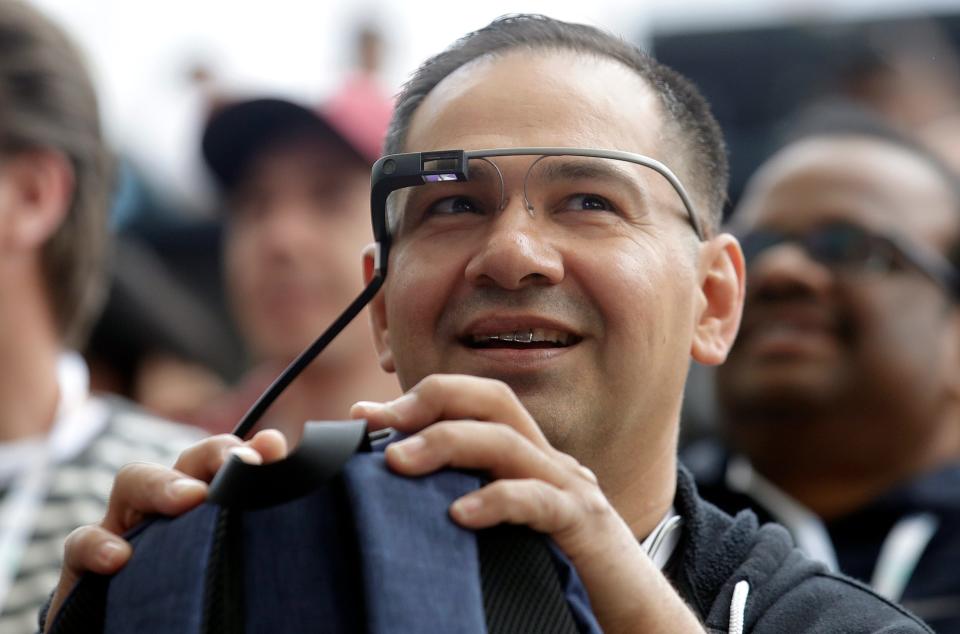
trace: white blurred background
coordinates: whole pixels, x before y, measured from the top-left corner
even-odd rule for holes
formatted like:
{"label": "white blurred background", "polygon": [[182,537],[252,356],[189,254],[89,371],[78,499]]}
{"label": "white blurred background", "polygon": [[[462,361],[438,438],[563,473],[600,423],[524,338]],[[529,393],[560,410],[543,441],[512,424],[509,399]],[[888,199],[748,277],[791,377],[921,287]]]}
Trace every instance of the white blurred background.
{"label": "white blurred background", "polygon": [[[647,42],[654,32],[691,31],[768,24],[801,24],[957,10],[959,0],[649,0],[642,2],[595,0],[449,2],[383,0],[354,3],[295,0],[246,1],[240,0],[168,0],[162,3],[121,0],[31,0],[65,25],[86,51],[100,91],[105,124],[115,145],[177,205],[202,208],[211,202],[198,163],[196,148],[210,82],[229,94],[273,93],[313,102],[332,90],[354,63],[354,36],[360,26],[370,26],[382,33],[385,45],[380,76],[386,89],[394,93],[419,63],[467,32],[480,27],[501,14],[516,12],[542,12],[558,18],[602,26],[636,42]],[[196,81],[200,72],[209,80]]]}

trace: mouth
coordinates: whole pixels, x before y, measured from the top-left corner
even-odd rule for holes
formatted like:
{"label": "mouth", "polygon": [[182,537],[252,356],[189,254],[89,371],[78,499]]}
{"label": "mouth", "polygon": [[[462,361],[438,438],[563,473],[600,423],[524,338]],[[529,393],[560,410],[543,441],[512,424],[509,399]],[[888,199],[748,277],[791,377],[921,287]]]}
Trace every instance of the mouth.
{"label": "mouth", "polygon": [[776,311],[761,311],[750,319],[738,340],[738,347],[755,357],[769,359],[796,359],[810,357],[820,357],[835,350],[841,344],[842,338],[837,322],[824,312],[796,310],[787,314]]}
{"label": "mouth", "polygon": [[461,337],[461,343],[467,347],[474,349],[515,349],[513,350],[567,348],[580,342],[583,338],[570,332],[544,328],[527,328],[513,331],[486,333],[472,333]]}

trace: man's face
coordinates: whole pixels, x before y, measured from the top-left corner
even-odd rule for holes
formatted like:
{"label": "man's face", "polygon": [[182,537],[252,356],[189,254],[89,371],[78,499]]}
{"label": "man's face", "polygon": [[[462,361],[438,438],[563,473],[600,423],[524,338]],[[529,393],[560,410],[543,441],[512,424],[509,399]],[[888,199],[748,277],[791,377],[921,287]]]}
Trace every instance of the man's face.
{"label": "man's face", "polygon": [[[718,370],[718,394],[733,421],[746,412],[785,407],[795,412],[849,412],[851,408],[918,406],[925,412],[942,396],[945,381],[953,372],[944,338],[953,326],[952,304],[942,288],[908,264],[897,263],[889,270],[872,270],[868,267],[825,265],[814,260],[796,243],[783,243],[760,253],[748,267],[748,290],[741,332],[726,364]],[[935,171],[909,152],[882,141],[853,137],[808,139],[789,148],[768,163],[755,180],[735,218],[742,233],[764,228],[800,235],[840,221],[879,234],[894,235],[926,249],[943,254],[957,236],[957,218],[949,192]]]}
{"label": "man's face", "polygon": [[[678,196],[667,181],[651,172],[639,176],[645,184],[643,203],[617,210],[595,210],[574,195],[560,211],[542,207],[529,214],[523,204],[523,179],[533,160],[527,156],[493,159],[503,174],[505,205],[499,210],[471,213],[469,200],[442,200],[417,220],[403,219],[394,243],[386,286],[372,308],[384,368],[395,369],[405,390],[430,373],[460,373],[501,379],[513,388],[555,446],[579,456],[596,455],[630,432],[672,433],[688,362],[698,297],[697,263],[698,243]],[[628,150],[654,157],[677,170],[680,160],[665,137],[656,97],[635,73],[613,61],[568,53],[523,51],[475,62],[446,78],[425,100],[412,120],[405,151],[536,146],[561,146]],[[549,341],[502,342],[515,332]]]}
{"label": "man's face", "polygon": [[[230,216],[225,249],[225,270],[235,316],[248,344],[257,358],[286,362],[308,345],[355,297],[363,283],[356,271],[356,258],[370,238],[369,205],[369,167],[340,148],[310,139],[279,145],[254,159],[241,185],[230,199]],[[336,362],[339,356],[369,346],[368,335],[361,326],[347,330],[323,356],[323,362]]]}

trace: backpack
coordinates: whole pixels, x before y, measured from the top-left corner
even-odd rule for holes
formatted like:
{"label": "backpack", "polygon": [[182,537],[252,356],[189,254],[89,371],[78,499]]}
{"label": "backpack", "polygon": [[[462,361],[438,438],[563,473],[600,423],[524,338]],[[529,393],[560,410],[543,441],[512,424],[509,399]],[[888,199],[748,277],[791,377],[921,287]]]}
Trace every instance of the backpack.
{"label": "backpack", "polygon": [[[485,483],[478,475],[450,469],[417,479],[397,476],[386,467],[382,451],[388,441],[370,445],[361,423],[309,423],[300,447],[287,460],[262,467],[230,463],[210,486],[212,500],[177,518],[155,518],[129,533],[134,555],[116,576],[86,575],[65,600],[51,632],[230,634],[270,632],[432,632],[457,633],[600,632],[583,588],[571,564],[549,539],[524,527],[504,525],[475,532],[457,527],[447,513],[452,501]],[[351,432],[351,440],[330,442],[336,425]],[[303,460],[311,447],[322,446],[328,455]],[[317,425],[327,439],[317,444]]]}

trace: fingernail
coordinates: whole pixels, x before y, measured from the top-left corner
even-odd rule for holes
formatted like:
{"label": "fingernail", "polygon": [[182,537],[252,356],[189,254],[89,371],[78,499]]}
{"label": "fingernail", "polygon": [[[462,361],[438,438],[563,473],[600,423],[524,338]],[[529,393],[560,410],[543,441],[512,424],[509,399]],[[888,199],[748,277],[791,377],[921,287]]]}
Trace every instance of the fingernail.
{"label": "fingernail", "polygon": [[361,413],[368,411],[376,411],[381,409],[385,406],[383,403],[368,401],[358,401],[353,404],[350,409],[350,414]]}
{"label": "fingernail", "polygon": [[375,415],[379,420],[378,422],[391,426],[396,423],[399,419],[396,412],[391,407],[391,403],[383,403],[367,401],[359,401],[352,406],[350,410],[351,417],[356,418],[369,418]]}
{"label": "fingernail", "polygon": [[112,567],[120,563],[124,556],[124,546],[113,541],[107,541],[99,547],[97,555],[99,561],[106,567]]}
{"label": "fingernail", "polygon": [[466,520],[476,515],[483,505],[482,499],[477,496],[468,496],[459,499],[452,504],[450,510],[456,519]]}
{"label": "fingernail", "polygon": [[196,495],[199,492],[205,492],[206,488],[205,484],[197,480],[189,478],[179,478],[168,483],[166,487],[168,494],[174,498],[178,498]]}
{"label": "fingernail", "polygon": [[426,443],[423,437],[415,435],[401,441],[389,445],[387,449],[403,462],[408,463],[414,462],[426,447]]}
{"label": "fingernail", "polygon": [[232,455],[236,456],[241,460],[247,464],[258,465],[262,464],[262,458],[258,452],[247,446],[235,446],[237,447],[232,447],[227,451]]}

